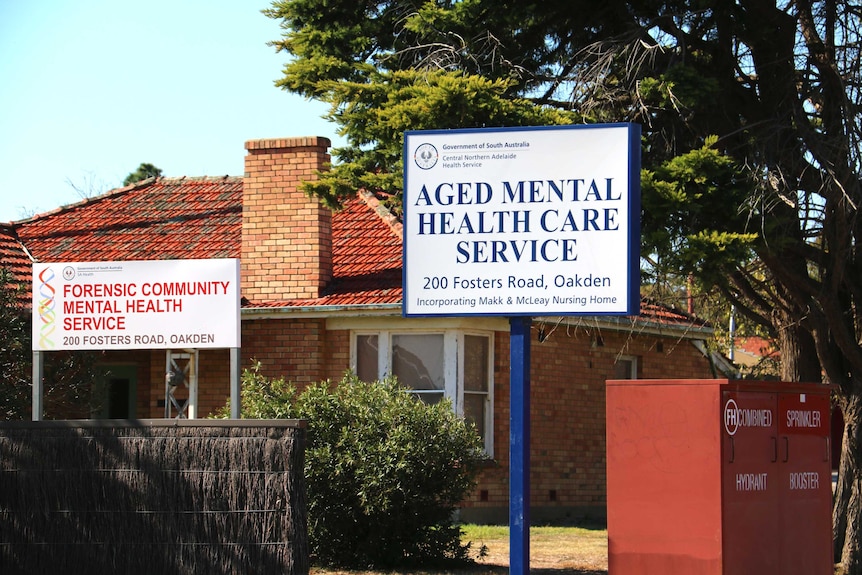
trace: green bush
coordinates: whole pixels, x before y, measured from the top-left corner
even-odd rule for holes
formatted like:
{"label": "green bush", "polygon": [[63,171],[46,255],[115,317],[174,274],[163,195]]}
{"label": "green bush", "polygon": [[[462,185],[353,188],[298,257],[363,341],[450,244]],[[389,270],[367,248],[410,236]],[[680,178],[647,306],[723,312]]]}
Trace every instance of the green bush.
{"label": "green bush", "polygon": [[244,371],[242,382],[243,417],[250,418],[297,418],[309,420],[305,470],[307,489],[310,548],[316,564],[353,568],[382,568],[441,565],[469,561],[468,547],[461,544],[461,528],[452,521],[458,503],[473,489],[483,446],[474,428],[455,415],[449,402],[426,405],[392,381],[365,383],[348,374],[337,386],[327,382],[311,385],[300,394],[282,379],[268,380],[255,369]]}
{"label": "green bush", "polygon": [[[32,312],[21,303],[26,291],[7,267],[0,266],[0,420],[29,420],[32,416]],[[88,417],[92,410],[98,407],[97,400],[93,393],[98,377],[96,364],[98,357],[96,352],[67,351],[43,354],[44,367],[43,412],[42,416],[47,419]]]}

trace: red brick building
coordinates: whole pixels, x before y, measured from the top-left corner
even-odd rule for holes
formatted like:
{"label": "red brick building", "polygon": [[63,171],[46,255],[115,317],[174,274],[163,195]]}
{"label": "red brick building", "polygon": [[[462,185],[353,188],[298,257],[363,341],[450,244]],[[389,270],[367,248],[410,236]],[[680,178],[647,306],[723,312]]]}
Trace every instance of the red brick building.
{"label": "red brick building", "polygon": [[[402,224],[369,193],[360,192],[340,211],[332,212],[298,190],[299,183],[312,178],[329,163],[329,140],[315,137],[248,141],[245,177],[152,179],[0,228],[1,261],[26,283],[30,262],[226,258],[241,258],[241,365],[259,361],[266,376],[281,376],[300,385],[325,379],[339,380],[349,368],[367,380],[392,372],[427,400],[450,396],[457,410],[477,423],[494,463],[483,471],[479,486],[462,511],[466,519],[506,521],[508,505],[509,327],[506,318],[404,318],[401,312]],[[682,313],[643,302],[640,317],[556,317],[534,318],[531,373],[531,506],[534,519],[605,516],[605,380],[613,378],[707,378],[715,376],[702,343],[712,335],[709,327]],[[101,363],[111,375],[106,387],[112,396],[94,417],[162,418],[166,412],[165,372],[172,356],[187,350],[133,350],[101,353]],[[229,350],[190,351],[197,361],[197,415],[204,416],[223,406],[229,395]]]}

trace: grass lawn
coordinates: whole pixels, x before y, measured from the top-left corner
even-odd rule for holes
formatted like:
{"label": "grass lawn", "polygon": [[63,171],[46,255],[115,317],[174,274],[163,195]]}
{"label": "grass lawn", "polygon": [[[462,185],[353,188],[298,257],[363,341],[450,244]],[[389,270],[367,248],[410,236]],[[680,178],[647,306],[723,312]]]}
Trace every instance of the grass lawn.
{"label": "grass lawn", "polygon": [[[607,574],[607,529],[593,529],[578,527],[530,527],[530,566],[533,573],[594,575]],[[473,551],[477,551],[483,545],[487,547],[487,556],[476,559],[480,566],[495,566],[504,567],[501,571],[508,572],[509,558],[509,526],[464,525],[464,541],[471,542]]]}
{"label": "grass lawn", "polygon": [[[530,527],[530,573],[541,575],[607,575],[607,530],[576,527]],[[463,525],[463,541],[471,543],[471,553],[477,561],[475,566],[456,573],[467,575],[479,575],[486,574],[501,575],[509,573],[509,526]],[[312,575],[336,575],[345,571],[330,570],[313,567],[311,571]],[[443,572],[417,571],[409,575],[439,575]],[[354,575],[383,575],[378,572],[350,572]],[[486,551],[484,556],[476,557],[484,545]]]}

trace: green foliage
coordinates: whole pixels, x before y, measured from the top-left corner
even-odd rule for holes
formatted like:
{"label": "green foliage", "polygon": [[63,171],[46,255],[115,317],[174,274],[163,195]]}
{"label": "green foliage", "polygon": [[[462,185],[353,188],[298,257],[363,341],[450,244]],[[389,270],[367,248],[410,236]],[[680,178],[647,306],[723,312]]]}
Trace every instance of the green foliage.
{"label": "green foliage", "polygon": [[30,323],[29,314],[20,304],[24,286],[18,284],[6,268],[0,266],[0,419],[23,419],[29,416],[30,404],[30,368],[31,362],[28,357],[30,350]]}
{"label": "green foliage", "polygon": [[750,185],[732,159],[714,148],[715,138],[710,136],[702,147],[669,159],[653,170],[643,170],[642,175],[644,244],[646,252],[662,254],[662,264],[682,277],[694,274],[706,285],[724,282],[728,271],[741,263],[752,259],[758,235],[747,231],[749,224],[749,212],[745,209]]}
{"label": "green foliage", "polygon": [[107,374],[98,366],[99,353],[90,351],[66,351],[48,354],[44,356],[44,409],[43,418],[48,419],[85,419],[91,417],[92,413],[100,409],[106,397],[100,393],[99,380]]}
{"label": "green foliage", "polygon": [[307,485],[310,547],[317,564],[355,568],[429,566],[467,561],[468,548],[460,543],[460,528],[452,523],[453,512],[474,486],[482,449],[481,441],[475,430],[456,415],[447,401],[427,406],[392,381],[365,383],[350,375],[334,386],[326,381],[308,387],[300,394],[282,379],[269,379],[259,374],[259,365],[242,373],[242,415],[247,418],[289,417],[309,420],[305,470]]}
{"label": "green foliage", "polygon": [[[32,413],[32,336],[31,331],[32,313],[22,305],[23,285],[18,283],[7,268],[0,267],[0,420],[30,420]],[[96,354],[87,352],[59,352],[44,355],[44,377],[45,383],[43,399],[45,413],[42,417],[87,418],[93,406],[93,391],[97,379]]]}
{"label": "green foliage", "polygon": [[[295,404],[297,395],[295,387],[283,378],[268,378],[260,373],[260,363],[256,362],[251,369],[247,369],[242,372],[241,383],[241,394],[242,416],[249,419],[298,419],[297,408]],[[230,401],[227,405],[216,413],[216,417],[223,418],[230,418]]]}
{"label": "green foliage", "polygon": [[139,181],[154,177],[160,177],[162,174],[162,170],[150,163],[141,163],[135,171],[128,174],[123,183],[124,186],[128,186]]}
{"label": "green foliage", "polygon": [[[278,0],[264,13],[281,21],[286,34],[272,45],[294,56],[276,85],[290,91],[331,104],[327,117],[339,126],[338,132],[347,138],[348,145],[332,151],[335,161],[331,171],[320,174],[316,182],[304,185],[304,190],[335,209],[362,188],[373,191],[398,214],[403,183],[402,148],[404,131],[411,130],[570,124],[584,119],[582,114],[545,105],[537,105],[522,94],[524,87],[515,73],[479,74],[472,70],[432,63],[424,49],[416,50],[411,43],[422,38],[436,43],[439,25],[447,26],[447,37],[456,35],[463,26],[454,26],[477,8],[472,1],[445,8],[427,3],[371,3],[337,0],[323,4],[310,0]],[[455,54],[449,45],[437,44],[443,53]]]}
{"label": "green foliage", "polygon": [[513,82],[506,80],[490,80],[477,76],[439,70],[400,70],[402,71],[373,73],[371,82],[324,82],[333,109],[329,117],[339,124],[350,145],[333,151],[338,161],[329,172],[322,173],[319,180],[305,185],[305,191],[319,197],[330,207],[339,207],[343,199],[354,196],[357,189],[363,188],[387,195],[388,205],[398,211],[403,178],[403,135],[405,131],[427,129],[571,124],[577,117],[573,114],[547,107],[539,107],[525,99],[513,98],[508,93]]}
{"label": "green foliage", "polygon": [[718,83],[714,78],[704,77],[694,67],[681,64],[677,64],[655,78],[647,77],[642,80],[639,86],[639,93],[645,103],[660,109],[692,110],[707,108],[716,104],[720,93]]}
{"label": "green foliage", "polygon": [[[523,107],[507,118],[469,87],[484,78],[493,97],[560,111],[568,122],[629,121],[642,124],[644,254],[651,259],[647,271],[653,281],[669,276],[679,284],[691,272],[705,291],[715,286],[746,318],[783,338],[782,374],[802,381],[824,378],[839,387],[839,404],[858,403],[862,388],[862,258],[859,251],[862,159],[859,148],[862,113],[862,68],[859,64],[862,17],[856,2],[810,0],[788,3],[627,1],[623,2],[482,0],[439,1],[409,0],[277,0],[267,14],[282,21],[284,37],[274,45],[292,55],[280,86],[332,104],[330,115],[349,142],[335,157],[344,165],[312,191],[333,205],[361,185],[398,199],[400,130],[554,123],[552,118],[529,118]],[[862,573],[860,546],[844,545],[845,534],[836,532],[836,549],[845,549],[842,567]],[[452,77],[465,82],[463,99],[446,94],[439,79]],[[411,72],[409,89],[402,89],[394,73]],[[858,541],[857,523],[847,521],[849,542]]]}

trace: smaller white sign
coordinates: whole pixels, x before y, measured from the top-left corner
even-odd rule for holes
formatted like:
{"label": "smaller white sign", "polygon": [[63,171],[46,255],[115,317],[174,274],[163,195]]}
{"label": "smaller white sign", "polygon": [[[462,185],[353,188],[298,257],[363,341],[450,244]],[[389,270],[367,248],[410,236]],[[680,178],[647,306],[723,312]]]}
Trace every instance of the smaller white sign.
{"label": "smaller white sign", "polygon": [[205,260],[173,260],[98,262],[38,263],[33,265],[32,293],[33,323],[32,339],[34,351],[132,349],[235,348],[240,346],[240,264],[238,259],[209,259]]}

